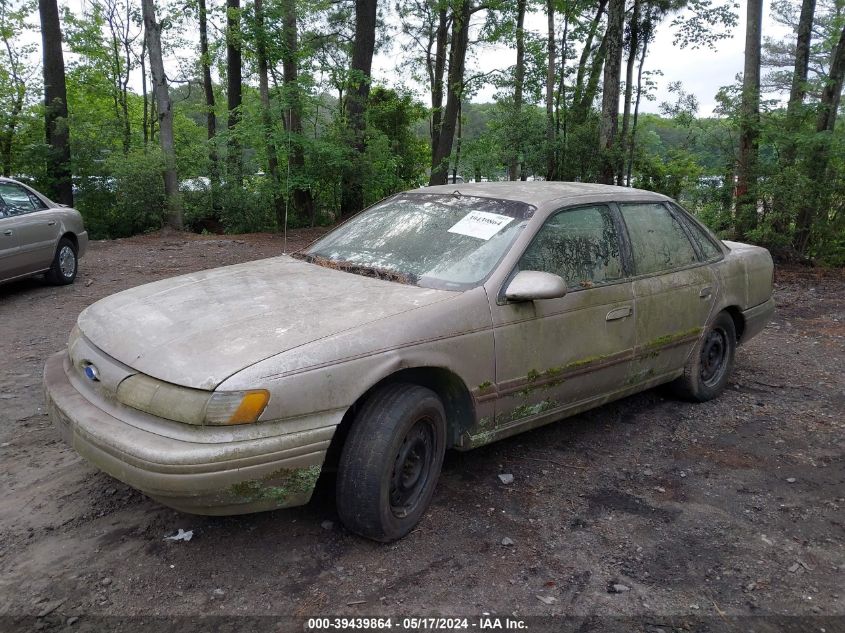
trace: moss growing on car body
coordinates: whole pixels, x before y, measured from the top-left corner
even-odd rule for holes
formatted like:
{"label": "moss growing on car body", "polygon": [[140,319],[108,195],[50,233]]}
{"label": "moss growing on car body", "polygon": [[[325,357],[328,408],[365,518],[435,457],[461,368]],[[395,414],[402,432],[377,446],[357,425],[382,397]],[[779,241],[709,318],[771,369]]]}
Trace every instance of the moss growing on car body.
{"label": "moss growing on car body", "polygon": [[321,472],[321,465],[313,465],[304,468],[292,469],[280,469],[261,479],[244,481],[233,485],[229,489],[232,495],[245,502],[249,503],[258,501],[271,500],[283,505],[293,498],[308,495],[313,491]]}

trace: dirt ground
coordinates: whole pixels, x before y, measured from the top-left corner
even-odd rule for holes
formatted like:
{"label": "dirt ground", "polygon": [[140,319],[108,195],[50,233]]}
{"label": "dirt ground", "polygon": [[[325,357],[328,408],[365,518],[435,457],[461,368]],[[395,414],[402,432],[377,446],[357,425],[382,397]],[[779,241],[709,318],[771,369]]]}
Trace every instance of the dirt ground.
{"label": "dirt ground", "polygon": [[[267,234],[230,237],[159,234],[92,244],[74,286],[53,289],[34,279],[0,287],[0,630],[39,628],[73,630],[92,622],[132,622],[123,616],[184,616],[157,623],[194,621],[195,616],[414,616],[431,615],[570,616],[579,630],[726,630],[749,616],[802,616],[753,620],[757,630],[845,631],[845,275],[808,269],[777,270],[777,317],[764,333],[740,349],[735,373],[726,394],[711,403],[690,405],[656,389],[472,452],[449,454],[432,507],[418,529],[396,544],[380,545],[348,534],[339,524],[328,485],[304,508],[238,517],[212,518],[181,514],[161,506],[89,466],[59,440],[46,416],[40,376],[46,357],[62,348],[80,310],[116,291],[180,273],[275,255],[282,251],[282,239]],[[288,247],[302,246],[318,233],[293,232]],[[190,542],[164,541],[180,528],[194,531]],[[272,630],[302,629],[302,622],[285,620]],[[513,473],[514,483],[504,486],[496,475]]]}

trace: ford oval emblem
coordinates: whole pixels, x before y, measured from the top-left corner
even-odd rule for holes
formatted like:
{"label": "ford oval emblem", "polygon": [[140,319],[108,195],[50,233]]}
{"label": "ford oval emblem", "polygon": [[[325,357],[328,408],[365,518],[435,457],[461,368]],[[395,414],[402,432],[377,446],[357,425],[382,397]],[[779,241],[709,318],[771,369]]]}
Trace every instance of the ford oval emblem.
{"label": "ford oval emblem", "polygon": [[95,365],[89,363],[83,364],[83,371],[85,375],[90,381],[100,382],[99,372]]}

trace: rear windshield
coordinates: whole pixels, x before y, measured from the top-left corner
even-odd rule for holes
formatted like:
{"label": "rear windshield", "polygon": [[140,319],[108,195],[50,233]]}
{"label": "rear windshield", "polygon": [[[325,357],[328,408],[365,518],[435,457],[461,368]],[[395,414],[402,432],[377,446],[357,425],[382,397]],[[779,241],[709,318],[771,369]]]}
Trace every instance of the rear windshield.
{"label": "rear windshield", "polygon": [[375,205],[339,227],[296,256],[314,263],[351,272],[420,286],[451,290],[464,290],[483,283],[502,258],[535,211],[533,206],[516,201],[451,194],[403,193]]}

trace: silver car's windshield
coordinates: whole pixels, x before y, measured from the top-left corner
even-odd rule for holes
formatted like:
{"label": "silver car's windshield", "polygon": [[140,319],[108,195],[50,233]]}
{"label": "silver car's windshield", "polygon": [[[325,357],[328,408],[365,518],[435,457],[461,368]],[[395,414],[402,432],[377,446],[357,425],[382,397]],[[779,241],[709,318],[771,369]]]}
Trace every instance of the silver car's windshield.
{"label": "silver car's windshield", "polygon": [[298,256],[311,262],[356,273],[428,287],[455,290],[471,288],[483,282],[496,266],[536,208],[521,202],[456,194],[403,193],[371,207],[316,242]]}

